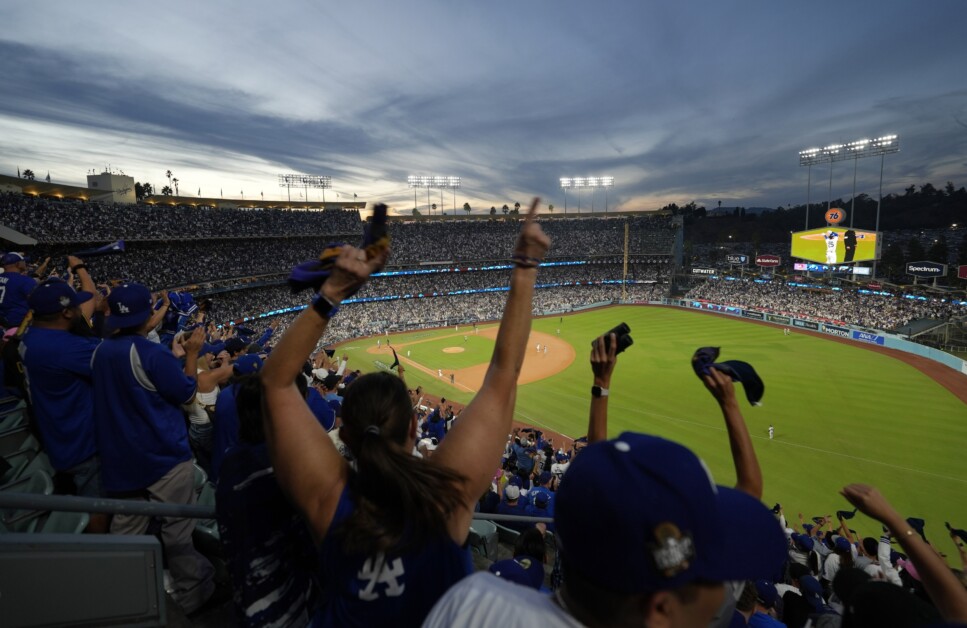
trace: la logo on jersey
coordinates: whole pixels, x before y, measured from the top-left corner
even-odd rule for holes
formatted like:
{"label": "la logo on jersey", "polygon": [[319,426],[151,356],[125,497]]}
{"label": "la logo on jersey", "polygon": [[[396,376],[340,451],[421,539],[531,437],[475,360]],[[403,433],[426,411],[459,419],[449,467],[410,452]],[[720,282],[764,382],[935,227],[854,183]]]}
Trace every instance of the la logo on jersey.
{"label": "la logo on jersey", "polygon": [[359,591],[359,598],[365,601],[373,601],[379,598],[380,594],[376,589],[377,584],[385,585],[384,593],[388,597],[398,597],[405,591],[405,585],[396,580],[404,575],[404,565],[400,558],[395,559],[390,562],[386,562],[384,554],[380,553],[373,557],[368,558],[356,577],[367,582],[366,586]]}

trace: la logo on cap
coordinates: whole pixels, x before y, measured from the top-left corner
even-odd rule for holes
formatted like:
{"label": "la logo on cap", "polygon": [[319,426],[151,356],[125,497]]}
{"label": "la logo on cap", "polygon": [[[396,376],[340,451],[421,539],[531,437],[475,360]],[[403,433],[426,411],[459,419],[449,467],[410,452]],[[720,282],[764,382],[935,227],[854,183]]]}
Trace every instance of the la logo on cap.
{"label": "la logo on cap", "polygon": [[129,313],[130,311],[128,307],[122,303],[118,303],[118,309],[120,313],[125,314]]}
{"label": "la logo on cap", "polygon": [[673,522],[663,522],[656,527],[654,531],[656,543],[650,544],[652,557],[655,567],[664,578],[671,578],[688,569],[695,554],[694,544],[691,537],[683,534]]}

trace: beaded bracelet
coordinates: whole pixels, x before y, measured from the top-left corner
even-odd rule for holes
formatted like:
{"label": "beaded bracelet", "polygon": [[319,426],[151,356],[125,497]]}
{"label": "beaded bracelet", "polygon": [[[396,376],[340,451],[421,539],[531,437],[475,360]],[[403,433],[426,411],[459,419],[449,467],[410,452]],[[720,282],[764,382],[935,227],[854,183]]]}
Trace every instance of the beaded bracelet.
{"label": "beaded bracelet", "polygon": [[510,258],[517,267],[526,268],[536,268],[542,263],[542,259],[516,254]]}

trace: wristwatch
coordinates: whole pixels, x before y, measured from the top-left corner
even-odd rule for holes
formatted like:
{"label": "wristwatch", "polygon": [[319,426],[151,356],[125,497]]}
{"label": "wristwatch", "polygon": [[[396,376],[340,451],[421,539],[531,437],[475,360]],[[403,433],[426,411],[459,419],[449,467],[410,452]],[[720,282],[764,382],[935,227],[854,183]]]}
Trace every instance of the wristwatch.
{"label": "wristwatch", "polygon": [[602,397],[609,397],[609,389],[600,387],[601,386],[594,385],[591,389],[592,398],[593,397],[597,398]]}

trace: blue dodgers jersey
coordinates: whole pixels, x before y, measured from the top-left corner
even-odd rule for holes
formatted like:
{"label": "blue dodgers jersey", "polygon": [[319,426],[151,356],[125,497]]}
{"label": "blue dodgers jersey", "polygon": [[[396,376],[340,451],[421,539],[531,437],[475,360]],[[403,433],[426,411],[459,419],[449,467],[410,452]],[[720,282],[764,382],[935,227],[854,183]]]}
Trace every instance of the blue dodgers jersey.
{"label": "blue dodgers jersey", "polygon": [[[472,563],[469,550],[460,547],[448,537],[431,542],[421,549],[401,556],[349,556],[343,552],[339,541],[331,531],[323,541],[318,551],[320,571],[324,588],[322,605],[313,623],[313,627],[374,626],[420,626],[434,605],[451,586],[472,572]],[[354,507],[348,486],[342,495],[330,528],[334,529],[347,519]]]}
{"label": "blue dodgers jersey", "polygon": [[19,326],[28,311],[27,298],[32,291],[37,285],[37,280],[17,272],[2,272],[0,276],[0,315],[6,322],[9,328]]}
{"label": "blue dodgers jersey", "polygon": [[79,336],[66,331],[31,327],[23,337],[19,350],[25,369],[25,375],[33,413],[51,464],[57,470],[66,471],[91,457],[96,451],[93,409],[93,392],[91,358],[99,343],[99,339]]}
{"label": "blue dodgers jersey", "polygon": [[279,487],[265,444],[253,445],[242,443],[231,448],[225,453],[215,500],[221,542],[232,578],[234,599],[242,626],[307,626],[315,610],[319,592],[314,546],[307,524]]}
{"label": "blue dodgers jersey", "polygon": [[237,409],[236,398],[239,387],[237,382],[219,391],[216,401],[214,415],[212,423],[213,430],[210,480],[217,485],[219,479],[222,462],[228,450],[239,442],[239,421]]}
{"label": "blue dodgers jersey", "polygon": [[125,335],[103,341],[94,354],[92,365],[94,381],[94,402],[97,445],[102,464],[102,485],[109,492],[125,492],[146,488],[158,480],[176,465],[192,459],[185,419],[181,406],[195,396],[196,380],[184,374],[181,364],[167,348],[136,335]]}

